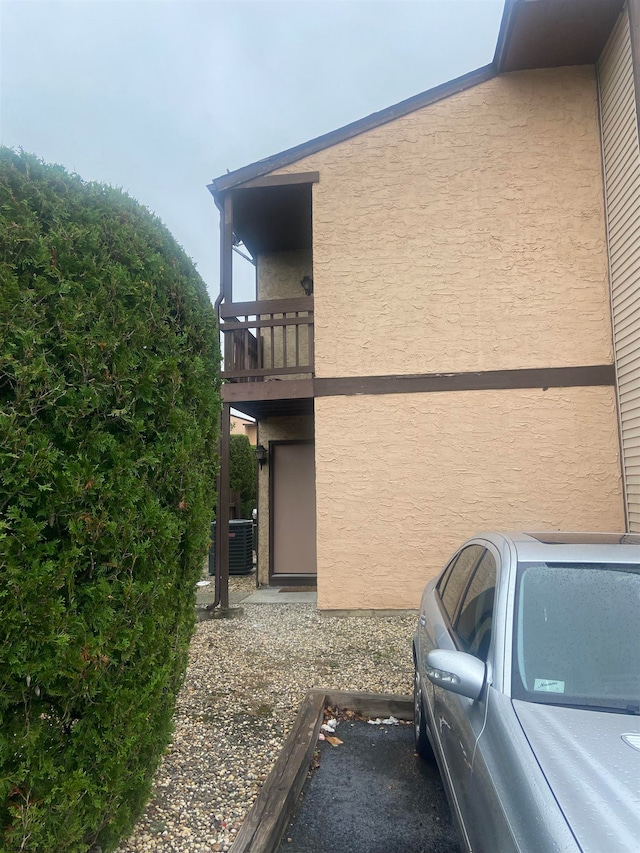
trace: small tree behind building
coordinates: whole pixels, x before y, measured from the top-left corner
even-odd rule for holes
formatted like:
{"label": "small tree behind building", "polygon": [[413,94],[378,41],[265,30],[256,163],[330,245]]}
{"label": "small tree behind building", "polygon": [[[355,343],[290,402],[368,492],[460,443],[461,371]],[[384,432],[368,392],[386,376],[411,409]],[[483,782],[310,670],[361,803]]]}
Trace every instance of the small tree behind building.
{"label": "small tree behind building", "polygon": [[257,485],[257,478],[255,454],[246,435],[230,434],[230,493],[239,493],[241,498],[241,517],[247,519],[251,518],[251,512],[256,505]]}

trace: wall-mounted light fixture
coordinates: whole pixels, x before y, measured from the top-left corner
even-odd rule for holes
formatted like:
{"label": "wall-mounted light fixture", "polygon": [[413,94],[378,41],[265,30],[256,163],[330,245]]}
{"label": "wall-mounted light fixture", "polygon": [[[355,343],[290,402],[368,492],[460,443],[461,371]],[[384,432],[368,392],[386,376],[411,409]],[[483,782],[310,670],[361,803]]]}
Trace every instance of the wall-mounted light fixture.
{"label": "wall-mounted light fixture", "polygon": [[301,286],[305,292],[306,296],[310,296],[313,292],[313,280],[309,275],[305,275],[300,282]]}
{"label": "wall-mounted light fixture", "polygon": [[268,461],[268,450],[262,445],[260,444],[256,446],[255,451],[256,460],[259,464],[261,469]]}

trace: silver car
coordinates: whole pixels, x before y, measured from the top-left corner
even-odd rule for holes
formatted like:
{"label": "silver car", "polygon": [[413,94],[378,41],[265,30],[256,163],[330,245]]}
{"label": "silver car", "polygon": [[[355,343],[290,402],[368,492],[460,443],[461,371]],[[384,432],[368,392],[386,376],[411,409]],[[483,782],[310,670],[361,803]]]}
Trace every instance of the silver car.
{"label": "silver car", "polygon": [[465,543],[424,591],[413,647],[415,670],[415,747],[423,759],[435,755],[466,850],[476,853],[551,853],[631,853],[640,849],[640,536],[619,534],[485,533]]}

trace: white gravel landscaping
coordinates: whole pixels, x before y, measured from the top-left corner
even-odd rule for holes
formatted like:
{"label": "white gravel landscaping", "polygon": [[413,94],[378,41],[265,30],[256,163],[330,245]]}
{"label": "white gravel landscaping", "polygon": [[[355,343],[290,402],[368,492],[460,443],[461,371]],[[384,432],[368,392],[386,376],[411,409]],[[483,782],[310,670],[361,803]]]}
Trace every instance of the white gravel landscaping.
{"label": "white gravel landscaping", "polygon": [[[242,618],[199,622],[192,643],[186,680],[177,703],[174,736],[156,776],[152,798],[131,837],[119,847],[118,853],[227,851],[276,758],[307,690],[313,688],[371,691],[410,694],[412,690],[411,636],[416,622],[414,616],[374,617],[331,617],[320,615],[311,604],[254,604],[245,606]],[[254,578],[232,578],[232,589],[254,588]]]}

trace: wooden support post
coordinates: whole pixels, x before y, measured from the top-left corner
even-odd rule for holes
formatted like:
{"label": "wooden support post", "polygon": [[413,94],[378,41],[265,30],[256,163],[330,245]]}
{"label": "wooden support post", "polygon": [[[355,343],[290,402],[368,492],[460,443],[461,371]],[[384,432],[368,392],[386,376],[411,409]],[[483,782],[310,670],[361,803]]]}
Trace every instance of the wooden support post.
{"label": "wooden support post", "polygon": [[221,255],[220,259],[221,263],[221,278],[223,298],[224,302],[228,303],[232,302],[232,273],[233,251],[233,200],[231,194],[226,194],[224,198],[223,209],[221,216]]}
{"label": "wooden support post", "polygon": [[[220,255],[221,291],[224,303],[228,304],[232,302],[233,270],[233,200],[231,194],[227,193],[224,197],[220,223]],[[225,370],[233,369],[233,333],[225,333],[224,338],[224,360]]]}
{"label": "wooden support post", "polygon": [[217,556],[219,560],[220,598],[220,608],[226,611],[229,607],[229,522],[230,490],[230,407],[228,403],[223,402],[221,420],[220,455],[220,469],[217,520]]}
{"label": "wooden support post", "polygon": [[[219,442],[219,468],[217,482],[217,497],[215,559],[215,593],[214,602],[206,609],[214,609],[219,606],[223,610],[229,610],[229,592],[228,588],[229,570],[229,520],[230,486],[229,460],[230,452],[230,405],[224,401],[222,406]],[[220,324],[222,319],[223,302],[229,303],[232,299],[233,204],[231,194],[226,194],[220,207],[220,292],[215,304]],[[228,334],[224,334],[224,356],[227,369],[233,368],[233,341]]]}

